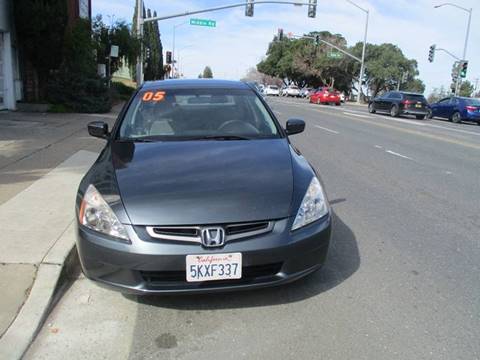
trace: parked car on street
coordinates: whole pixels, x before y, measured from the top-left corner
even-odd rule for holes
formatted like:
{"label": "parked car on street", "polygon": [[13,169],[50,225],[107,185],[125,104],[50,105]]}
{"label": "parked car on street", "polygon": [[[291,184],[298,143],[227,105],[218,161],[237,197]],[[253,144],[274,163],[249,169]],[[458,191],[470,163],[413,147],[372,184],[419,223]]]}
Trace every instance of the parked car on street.
{"label": "parked car on street", "polygon": [[332,217],[330,208],[319,174],[291,144],[288,136],[304,131],[305,121],[290,118],[283,128],[263,98],[247,84],[242,82],[198,79],[148,82],[136,92],[110,131],[106,122],[96,121],[88,125],[89,134],[106,140],[105,148],[80,183],[76,200],[77,247],[83,272],[90,279],[126,293],[143,294],[197,293],[252,289],[283,284],[299,279],[319,269],[325,261],[330,240]]}
{"label": "parked car on street", "polygon": [[299,97],[300,95],[300,89],[295,85],[290,85],[283,90],[283,95],[287,97],[291,96],[292,97]]}
{"label": "parked car on street", "polygon": [[322,104],[334,104],[338,106],[340,106],[341,102],[340,94],[336,91],[327,87],[322,87],[310,95],[310,99],[309,102],[311,103]]}
{"label": "parked car on street", "polygon": [[427,114],[428,114],[429,108],[428,102],[422,94],[398,91],[389,91],[369,101],[368,107],[369,113],[382,112],[389,113],[391,117],[396,117],[400,115],[413,115],[418,119],[424,119]]}
{"label": "parked car on street", "polygon": [[278,86],[274,85],[267,85],[264,89],[263,93],[267,96],[279,96],[280,93],[279,90]]}
{"label": "parked car on street", "polygon": [[305,87],[300,90],[300,97],[304,98],[308,98],[310,94],[313,90],[314,89],[309,87]]}
{"label": "parked car on street", "polygon": [[430,105],[430,110],[428,114],[428,118],[438,117],[447,119],[455,123],[458,123],[462,121],[473,121],[480,125],[480,99],[461,97],[449,97],[442,99],[437,102]]}

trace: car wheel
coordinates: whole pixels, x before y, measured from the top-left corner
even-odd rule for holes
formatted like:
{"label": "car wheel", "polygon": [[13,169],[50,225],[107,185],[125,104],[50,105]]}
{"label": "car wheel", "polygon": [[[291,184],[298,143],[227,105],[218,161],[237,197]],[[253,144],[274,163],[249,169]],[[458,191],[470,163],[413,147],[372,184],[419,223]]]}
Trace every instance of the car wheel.
{"label": "car wheel", "polygon": [[451,117],[451,121],[454,123],[460,123],[461,121],[461,116],[459,112],[454,112]]}
{"label": "car wheel", "polygon": [[395,117],[397,117],[399,114],[399,109],[397,105],[393,105],[390,110],[390,116]]}
{"label": "car wheel", "polygon": [[433,118],[433,114],[432,110],[428,110],[427,117],[428,119],[432,119]]}
{"label": "car wheel", "polygon": [[321,104],[320,99],[317,99],[317,104],[320,105]]}
{"label": "car wheel", "polygon": [[425,117],[425,115],[416,115],[416,119],[421,120],[423,120]]}
{"label": "car wheel", "polygon": [[368,109],[369,113],[373,113],[372,114],[376,112],[375,106],[374,103],[370,103],[368,106]]}
{"label": "car wheel", "polygon": [[337,106],[338,106],[342,105],[339,103],[334,104]]}

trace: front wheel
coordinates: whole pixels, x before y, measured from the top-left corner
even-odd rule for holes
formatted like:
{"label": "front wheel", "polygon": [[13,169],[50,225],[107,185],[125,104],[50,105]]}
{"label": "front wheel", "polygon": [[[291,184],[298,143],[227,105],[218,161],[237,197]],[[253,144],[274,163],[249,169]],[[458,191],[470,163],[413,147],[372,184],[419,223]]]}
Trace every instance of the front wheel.
{"label": "front wheel", "polygon": [[425,117],[425,115],[416,115],[416,119],[421,120],[423,120]]}
{"label": "front wheel", "polygon": [[320,99],[317,99],[317,104],[320,105],[321,104]]}
{"label": "front wheel", "polygon": [[428,110],[427,117],[428,119],[432,119],[433,118],[433,114],[432,110]]}
{"label": "front wheel", "polygon": [[369,113],[373,113],[372,114],[376,112],[375,106],[374,103],[370,103],[368,106],[368,109]]}
{"label": "front wheel", "polygon": [[393,105],[390,110],[390,116],[393,117],[398,117],[399,113],[399,109],[397,105]]}
{"label": "front wheel", "polygon": [[460,123],[461,121],[461,116],[459,112],[455,112],[454,114],[453,112],[451,119],[453,123]]}
{"label": "front wheel", "polygon": [[339,103],[334,104],[337,106],[338,106],[342,105]]}

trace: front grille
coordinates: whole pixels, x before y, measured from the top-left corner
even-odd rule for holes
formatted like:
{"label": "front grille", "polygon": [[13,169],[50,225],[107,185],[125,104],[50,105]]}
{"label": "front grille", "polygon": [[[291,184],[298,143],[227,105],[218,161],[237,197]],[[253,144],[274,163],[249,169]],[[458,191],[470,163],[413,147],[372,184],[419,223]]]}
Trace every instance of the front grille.
{"label": "front grille", "polygon": [[269,222],[261,222],[257,223],[239,224],[234,224],[226,226],[226,234],[229,235],[241,234],[246,232],[257,231],[265,229],[269,226]]}
{"label": "front grille", "polygon": [[[215,281],[207,281],[201,283],[203,284],[209,284],[216,283],[214,284],[235,283],[250,282],[255,279],[275,276],[281,269],[283,263],[276,263],[272,264],[248,266],[242,267],[242,278],[238,279]],[[140,271],[140,274],[144,281],[153,286],[158,285],[172,283],[186,283],[186,271]]]}
{"label": "front grille", "polygon": [[[201,243],[200,233],[203,226],[146,226],[146,230],[149,236],[154,239]],[[218,225],[225,229],[225,242],[265,234],[272,231],[274,226],[274,221],[262,221],[260,222],[238,223]]]}

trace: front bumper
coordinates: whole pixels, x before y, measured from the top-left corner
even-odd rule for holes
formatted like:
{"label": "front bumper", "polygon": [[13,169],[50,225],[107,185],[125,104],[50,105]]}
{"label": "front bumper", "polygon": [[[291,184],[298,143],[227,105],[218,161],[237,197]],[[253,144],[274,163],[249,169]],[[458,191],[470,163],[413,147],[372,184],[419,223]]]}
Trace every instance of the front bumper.
{"label": "front bumper", "polygon": [[[128,244],[115,241],[81,226],[77,230],[77,247],[83,272],[87,278],[125,293],[142,294],[174,294],[234,291],[279,285],[296,280],[320,268],[326,259],[331,233],[331,215],[328,215],[318,221],[294,232],[290,232],[292,219],[283,219],[276,222],[272,232],[259,236],[226,243],[223,247],[206,249],[198,244],[161,241],[155,242],[141,240],[131,226],[127,227],[132,243]],[[190,283],[186,282],[186,255],[195,254],[229,253],[232,252],[242,252],[243,279],[234,280],[210,281]]]}

